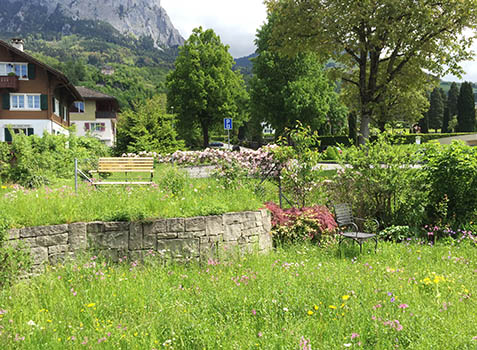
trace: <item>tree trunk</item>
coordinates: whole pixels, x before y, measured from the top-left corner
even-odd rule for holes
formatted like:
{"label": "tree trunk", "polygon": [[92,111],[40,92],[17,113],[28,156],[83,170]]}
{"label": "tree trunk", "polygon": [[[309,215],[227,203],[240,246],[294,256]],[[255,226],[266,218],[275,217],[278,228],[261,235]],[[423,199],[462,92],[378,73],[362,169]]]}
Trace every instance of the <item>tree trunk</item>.
{"label": "tree trunk", "polygon": [[203,147],[206,148],[208,147],[209,143],[209,126],[207,122],[201,121],[201,125],[203,136]]}
{"label": "tree trunk", "polygon": [[362,112],[360,125],[359,142],[360,145],[364,145],[367,141],[369,138],[370,133],[369,130],[369,126],[371,118],[371,114],[370,111],[367,111],[363,108]]}

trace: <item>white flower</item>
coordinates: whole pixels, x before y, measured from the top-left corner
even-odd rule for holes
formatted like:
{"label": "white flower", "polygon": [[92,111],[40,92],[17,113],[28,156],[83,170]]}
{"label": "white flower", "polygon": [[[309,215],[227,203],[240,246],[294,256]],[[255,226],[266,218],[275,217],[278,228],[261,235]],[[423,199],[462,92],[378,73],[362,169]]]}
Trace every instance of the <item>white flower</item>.
{"label": "white flower", "polygon": [[30,326],[37,326],[35,322],[32,320],[31,320],[26,323]]}

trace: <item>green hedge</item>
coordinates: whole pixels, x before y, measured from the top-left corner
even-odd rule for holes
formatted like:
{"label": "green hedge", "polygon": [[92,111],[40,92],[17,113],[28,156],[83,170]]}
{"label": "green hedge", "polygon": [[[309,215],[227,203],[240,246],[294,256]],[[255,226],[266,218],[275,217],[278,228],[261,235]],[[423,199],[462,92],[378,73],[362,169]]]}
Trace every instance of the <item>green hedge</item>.
{"label": "green hedge", "polygon": [[[389,138],[392,144],[415,144],[417,135],[421,137],[421,143],[425,143],[434,140],[446,137],[459,136],[468,135],[472,133],[429,133],[427,134],[402,134],[390,135]],[[321,136],[317,139],[321,142],[319,148],[322,151],[326,149],[329,146],[336,146],[340,144],[347,146],[352,146],[352,140],[346,136]],[[376,136],[373,136],[369,139],[372,141],[376,140]]]}

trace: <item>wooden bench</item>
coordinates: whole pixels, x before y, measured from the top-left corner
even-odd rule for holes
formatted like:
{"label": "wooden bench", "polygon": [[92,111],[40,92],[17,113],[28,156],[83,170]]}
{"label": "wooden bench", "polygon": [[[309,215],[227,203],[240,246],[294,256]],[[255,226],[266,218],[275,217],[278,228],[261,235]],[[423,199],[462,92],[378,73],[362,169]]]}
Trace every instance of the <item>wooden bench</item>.
{"label": "wooden bench", "polygon": [[[125,179],[121,181],[99,181],[95,180],[91,183],[96,186],[99,185],[148,185],[153,184],[154,164],[154,159],[151,157],[130,158],[120,157],[106,157],[102,158],[99,158],[97,170],[90,171],[91,174],[112,173],[125,173]],[[134,179],[128,180],[128,174],[132,173],[150,173],[150,181],[135,181]]]}

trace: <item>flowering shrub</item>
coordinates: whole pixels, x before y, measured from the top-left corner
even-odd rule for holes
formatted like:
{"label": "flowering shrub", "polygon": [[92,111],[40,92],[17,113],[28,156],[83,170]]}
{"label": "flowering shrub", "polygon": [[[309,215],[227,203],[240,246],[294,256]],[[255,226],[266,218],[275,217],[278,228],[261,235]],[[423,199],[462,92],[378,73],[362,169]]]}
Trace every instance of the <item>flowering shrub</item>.
{"label": "flowering shrub", "polygon": [[310,207],[282,209],[276,204],[272,202],[267,202],[266,207],[272,212],[272,232],[274,239],[277,243],[289,243],[301,240],[310,240],[316,242],[320,242],[323,236],[332,234],[336,230],[337,225],[331,212],[324,206],[317,205]]}

